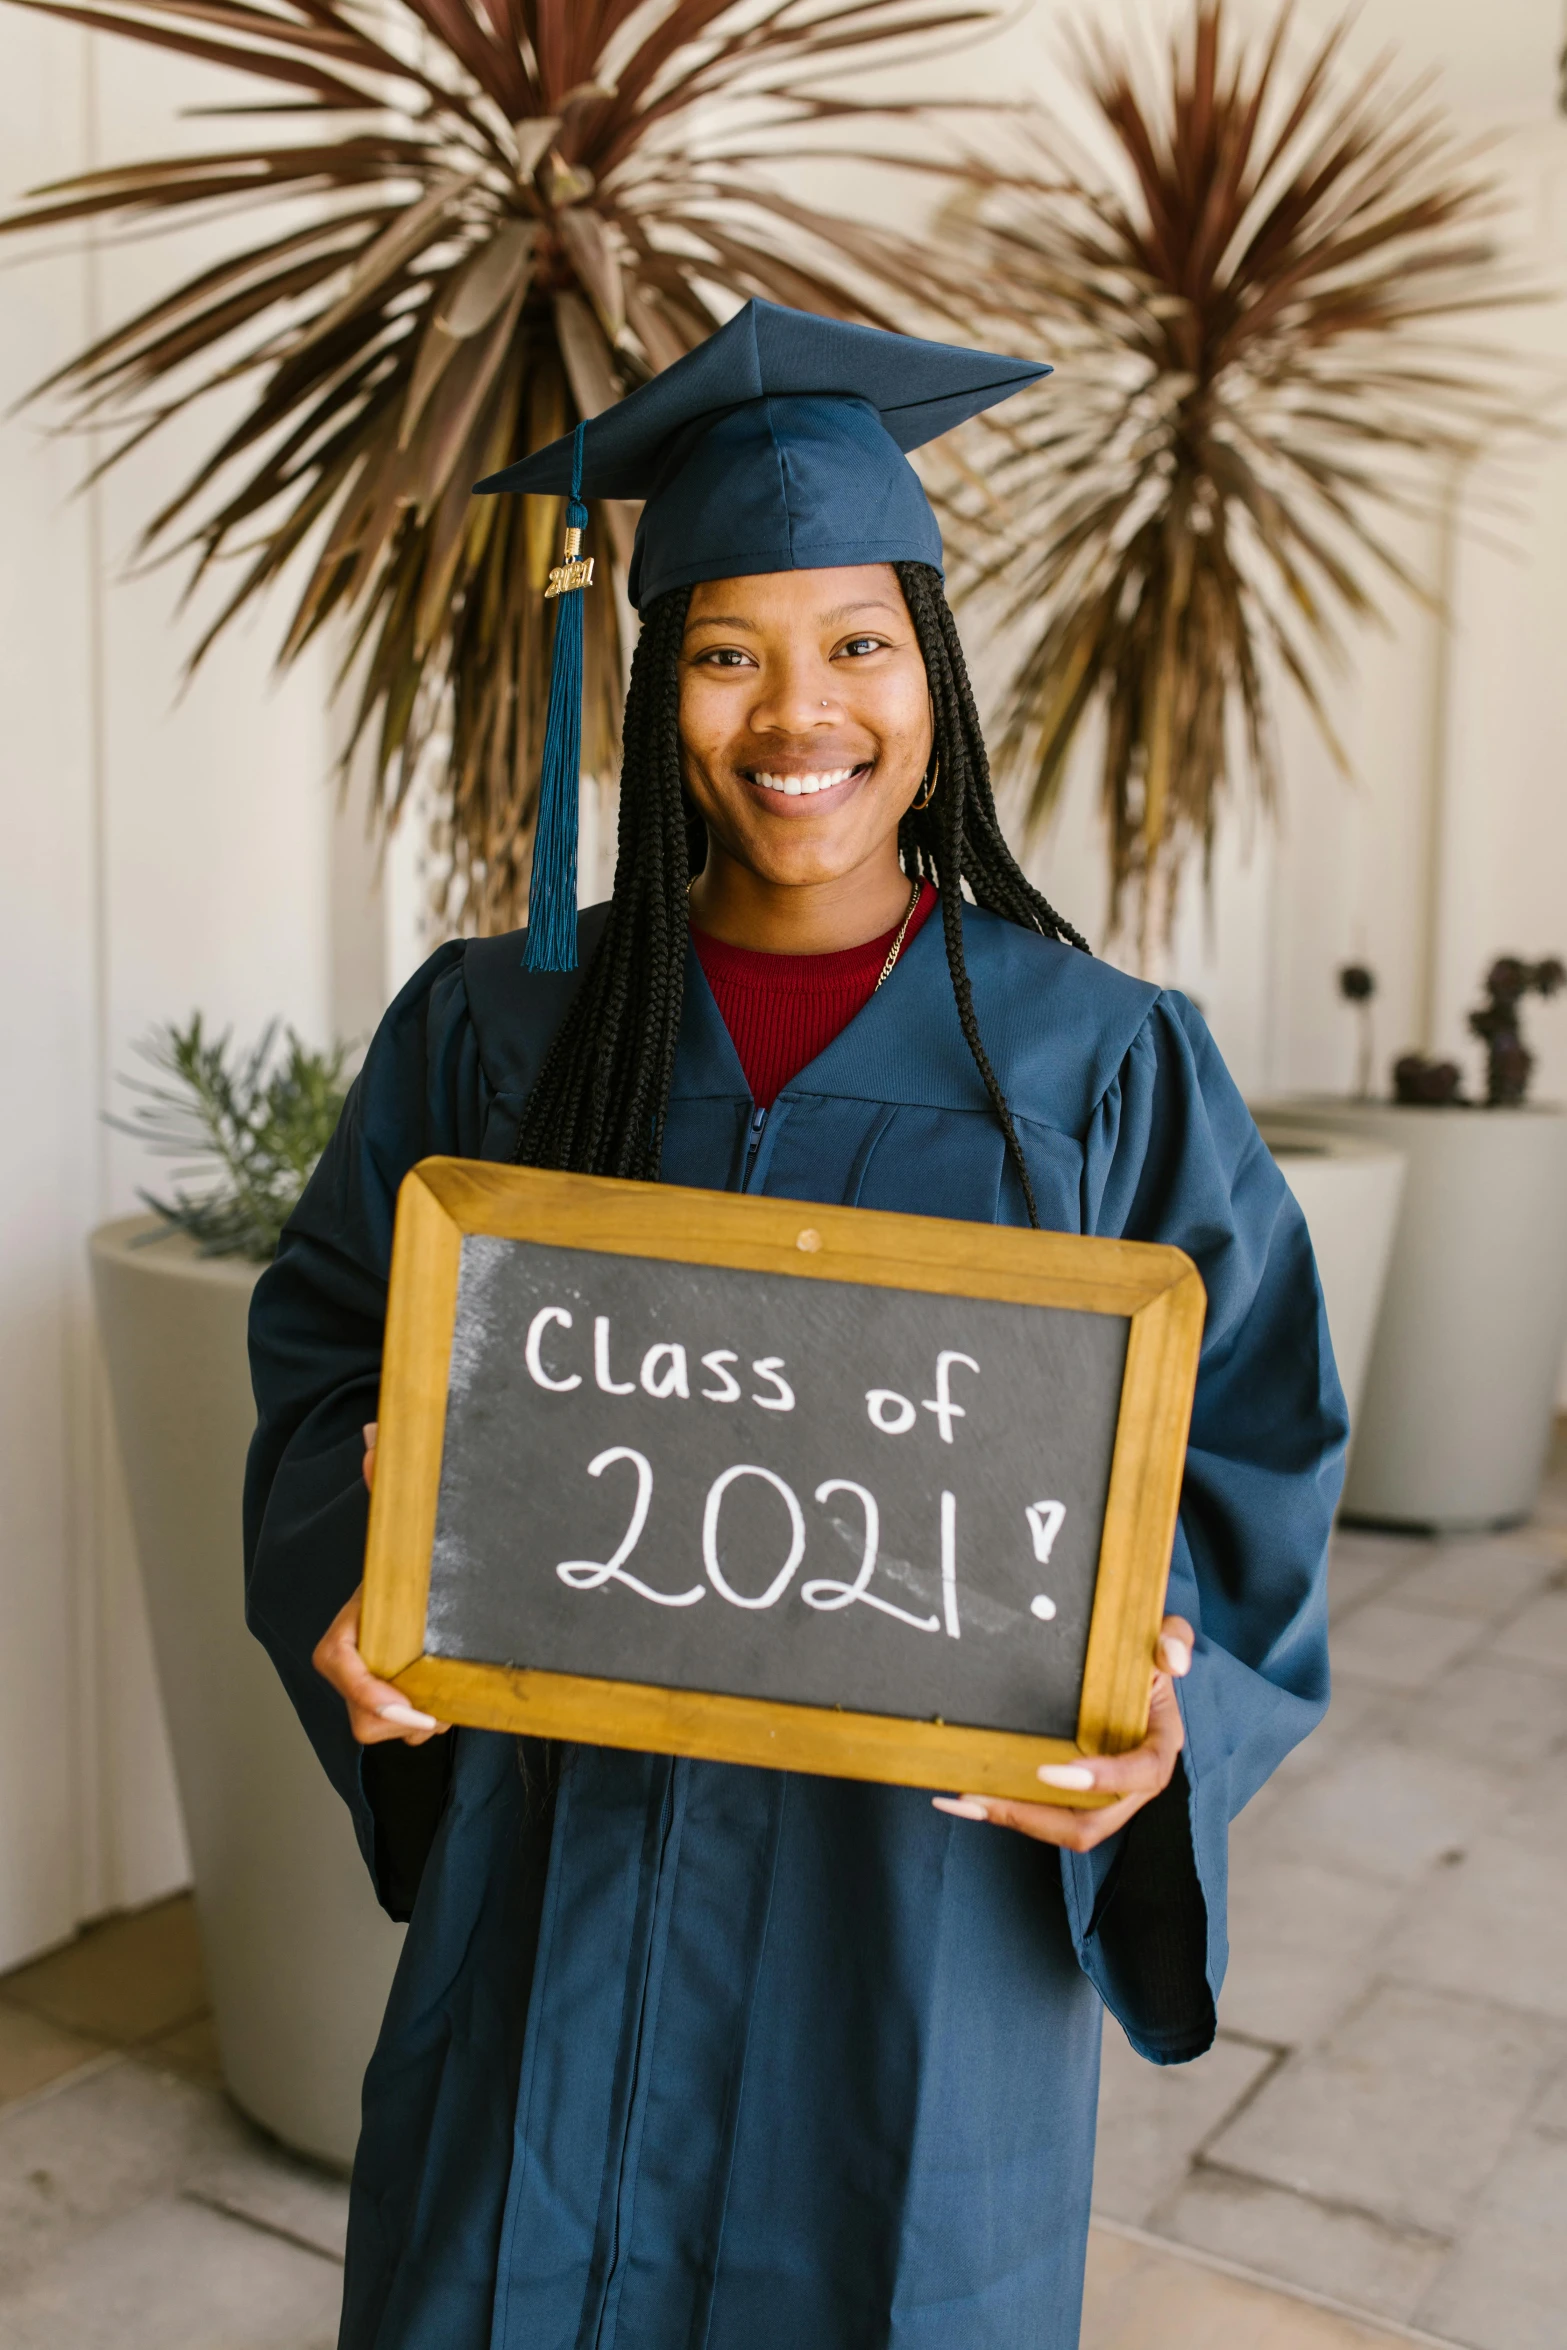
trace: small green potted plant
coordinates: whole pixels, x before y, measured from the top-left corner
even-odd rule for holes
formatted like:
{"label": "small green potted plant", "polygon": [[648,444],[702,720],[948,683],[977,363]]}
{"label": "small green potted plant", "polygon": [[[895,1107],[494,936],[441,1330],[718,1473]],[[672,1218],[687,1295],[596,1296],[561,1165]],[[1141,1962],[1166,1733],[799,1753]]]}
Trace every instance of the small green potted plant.
{"label": "small green potted plant", "polygon": [[290,1029],[279,1045],[279,1023],[270,1023],[254,1048],[236,1053],[228,1032],[213,1039],[196,1012],[184,1029],[172,1023],[159,1030],[139,1049],[160,1079],[125,1078],[126,1089],[138,1097],[131,1115],[110,1121],[156,1154],[180,1162],[168,1200],[143,1190],[141,1196],[163,1226],[144,1235],[150,1241],[178,1231],[194,1241],[202,1257],[231,1257],[261,1267],[275,1256],[283,1227],[338,1122],[346,1092],[347,1046],[314,1052]]}
{"label": "small green potted plant", "polygon": [[143,1050],[157,1075],[131,1082],[136,1104],[119,1125],[177,1164],[168,1197],[144,1193],[150,1213],[105,1224],[90,1241],[97,1310],[158,1670],[195,1875],[195,1894],[226,2082],[239,2103],[280,2139],[332,2164],[348,2163],[357,2137],[360,2084],[402,1939],[374,1902],[345,1812],[316,1767],[269,1662],[244,1625],[241,1561],[241,1485],[254,1416],[245,1343],[252,1288],[336,1123],[344,1097],[346,1051],[315,1052],[273,1026],[247,1051],[193,1020],[160,1031]]}

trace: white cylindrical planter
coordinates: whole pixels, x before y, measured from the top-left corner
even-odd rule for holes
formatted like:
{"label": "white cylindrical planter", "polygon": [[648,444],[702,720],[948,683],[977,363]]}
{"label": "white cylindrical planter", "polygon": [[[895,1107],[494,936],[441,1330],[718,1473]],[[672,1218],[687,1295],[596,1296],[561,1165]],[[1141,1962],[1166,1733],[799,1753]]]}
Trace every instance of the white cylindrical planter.
{"label": "white cylindrical planter", "polygon": [[1567,1333],[1567,1111],[1545,1107],[1508,1110],[1433,1108],[1306,1097],[1277,1107],[1283,1115],[1402,1151],[1407,1162],[1403,1206],[1370,1363],[1344,1503],[1345,1514],[1365,1521],[1456,1531],[1519,1523],[1534,1507],[1550,1439],[1557,1377]]}
{"label": "white cylindrical planter", "polygon": [[1397,1226],[1405,1169],[1403,1154],[1387,1145],[1357,1140],[1264,1109],[1257,1111],[1259,1129],[1304,1215],[1317,1263],[1336,1363],[1349,1409],[1353,1443]]}
{"label": "white cylindrical planter", "polygon": [[204,1259],[183,1235],[136,1241],[163,1227],[145,1216],[102,1226],[90,1243],[99,1318],[158,1668],[195,1874],[195,1895],[226,2083],[240,2105],[285,2143],[340,2166],[350,2162],[358,2135],[360,2088],[403,1937],[376,1905],[346,1812],[316,1761],[270,1663],[244,1623],[240,1508],[244,1464],[255,1417],[246,1356],[247,1313],[258,1268],[229,1259]]}

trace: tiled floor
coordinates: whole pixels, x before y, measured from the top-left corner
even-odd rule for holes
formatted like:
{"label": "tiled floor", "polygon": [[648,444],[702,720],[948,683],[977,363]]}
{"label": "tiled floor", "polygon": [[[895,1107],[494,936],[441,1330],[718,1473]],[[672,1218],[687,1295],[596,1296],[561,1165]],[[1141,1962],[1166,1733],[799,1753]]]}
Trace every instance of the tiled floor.
{"label": "tiled floor", "polygon": [[342,2184],[285,2155],[238,2116],[221,2092],[191,1906],[182,1898],[87,1931],[78,1942],[0,1981],[0,2350],[333,2350],[347,2194]]}
{"label": "tiled floor", "polygon": [[[1108,2028],[1083,2350],[1377,2350],[1409,2340],[1481,2350],[1565,2350],[1567,2331],[1567,1812],[1556,1785],[1567,1743],[1567,1451],[1531,1528],[1495,1539],[1438,1543],[1343,1533],[1333,1568],[1336,1700],[1328,1721],[1236,1824],[1232,1870],[1232,1963],[1216,2048],[1196,2065],[1160,2071],[1142,2064]],[[0,2350],[332,2350],[347,2194],[341,2183],[284,2154],[239,2117],[221,2094],[191,1910],[183,1900],[90,1930],[74,1944],[0,1981]]]}
{"label": "tiled floor", "polygon": [[[1541,1509],[1531,1527],[1495,1538],[1433,1542],[1342,1531],[1333,1563],[1335,1702],[1328,1720],[1237,1822],[1232,1843],[1231,1958],[1216,2049],[1195,2065],[1161,2073],[1135,2059],[1114,2027],[1107,2030],[1096,2202],[1107,2218],[1471,2350],[1567,2350],[1567,1807],[1560,1780],[1567,1749],[1567,1451],[1559,1447]],[[1084,2350],[1119,2350],[1135,2338],[1092,2317]],[[1207,2337],[1225,2345],[1297,2338],[1241,2332]]]}

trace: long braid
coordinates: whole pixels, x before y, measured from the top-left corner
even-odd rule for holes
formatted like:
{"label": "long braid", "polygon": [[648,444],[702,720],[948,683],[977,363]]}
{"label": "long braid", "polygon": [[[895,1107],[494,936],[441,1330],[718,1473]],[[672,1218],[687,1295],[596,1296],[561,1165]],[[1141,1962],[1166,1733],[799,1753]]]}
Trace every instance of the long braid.
{"label": "long braid", "polygon": [[685,893],[689,876],[679,742],[679,657],[690,591],[680,589],[656,600],[649,609],[634,655],[627,700],[615,887],[603,933],[527,1101],[513,1155],[519,1162],[651,1180],[657,1177],[682,1006],[688,927]]}
{"label": "long braid", "polygon": [[929,565],[897,564],[898,572],[925,664],[933,708],[937,782],[928,808],[908,811],[900,828],[900,850],[921,874],[932,868],[939,887],[947,962],[961,1029],[1003,1134],[1033,1227],[1039,1224],[1037,1201],[1012,1114],[980,1036],[963,945],[962,883],[967,880],[977,903],[1051,936],[1084,945],[1026,880],[1007,850],[996,821],[987,758],[962,653],[938,574]]}
{"label": "long braid", "polygon": [[941,763],[937,793],[928,811],[909,811],[900,830],[900,847],[909,870],[923,869],[948,819],[937,824],[937,805],[951,781],[956,788],[956,837],[962,862],[956,879],[967,882],[978,905],[1089,954],[1087,941],[1026,878],[1008,848],[997,816],[987,754],[961,644],[939,573],[925,564],[899,562],[893,565],[903,590],[927,672],[936,716],[936,747]]}
{"label": "long braid", "polygon": [[[657,1180],[681,1014],[689,924],[686,886],[705,855],[705,829],[680,784],[679,659],[691,591],[677,589],[650,604],[633,660],[626,710],[618,851],[613,898],[603,934],[526,1104],[514,1156],[524,1163]],[[1038,1225],[1037,1202],[1012,1115],[981,1039],[963,947],[962,892],[965,882],[979,907],[1088,953],[1087,943],[1022,874],[1001,833],[979,719],[955,623],[937,571],[921,563],[895,564],[929,679],[939,776],[929,807],[907,812],[898,831],[904,870],[935,883],[941,894],[944,943],[960,1026],[1000,1127],[1033,1225]]]}

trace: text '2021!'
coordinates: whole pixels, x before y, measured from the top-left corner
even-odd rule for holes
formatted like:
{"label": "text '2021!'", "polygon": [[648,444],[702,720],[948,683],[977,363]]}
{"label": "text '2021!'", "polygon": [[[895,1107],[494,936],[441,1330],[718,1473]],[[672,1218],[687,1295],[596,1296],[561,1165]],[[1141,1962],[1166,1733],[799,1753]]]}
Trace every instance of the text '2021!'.
{"label": "text '2021!'", "polygon": [[[810,1520],[794,1487],[773,1468],[755,1461],[734,1462],[712,1479],[700,1521],[703,1579],[679,1590],[659,1589],[629,1567],[655,1508],[655,1471],[646,1453],[631,1444],[602,1447],[585,1465],[593,1480],[623,1467],[636,1479],[624,1533],[609,1558],[560,1560],[555,1571],[562,1584],[584,1593],[619,1585],[657,1608],[689,1608],[711,1592],[734,1607],[759,1613],[776,1607],[794,1587],[803,1605],[824,1614],[863,1604],[915,1632],[961,1638],[958,1502],[952,1490],[941,1490],[933,1540],[940,1554],[940,1614],[911,1611],[872,1587],[878,1564],[881,1516],[875,1494],[859,1479],[831,1476],[815,1485],[810,1498],[839,1544],[853,1536],[861,1552],[855,1576],[797,1575],[810,1547]],[[635,1375],[617,1379],[611,1316],[593,1315],[591,1347],[576,1358],[577,1322],[570,1308],[551,1302],[533,1313],[524,1344],[525,1369],[536,1386],[554,1395],[586,1392],[728,1406],[748,1402],[763,1413],[792,1413],[797,1400],[783,1356],[757,1356],[737,1378],[743,1357],[733,1348],[710,1349],[698,1356],[695,1381],[687,1348],[678,1342],[661,1339],[621,1366]],[[887,1385],[864,1390],[866,1420],[883,1435],[896,1440],[922,1425],[944,1445],[953,1445],[967,1410],[954,1394],[954,1372],[980,1377],[981,1365],[969,1352],[947,1348],[936,1352],[928,1396],[915,1398]],[[724,1497],[743,1480],[754,1480],[777,1497],[781,1556],[760,1590],[742,1589],[722,1551]],[[1036,1562],[1045,1567],[1067,1514],[1062,1502],[1044,1497],[1022,1511]],[[1030,1613],[1041,1623],[1055,1618],[1055,1602],[1043,1591],[1030,1601]]]}

